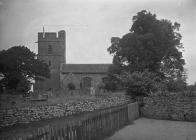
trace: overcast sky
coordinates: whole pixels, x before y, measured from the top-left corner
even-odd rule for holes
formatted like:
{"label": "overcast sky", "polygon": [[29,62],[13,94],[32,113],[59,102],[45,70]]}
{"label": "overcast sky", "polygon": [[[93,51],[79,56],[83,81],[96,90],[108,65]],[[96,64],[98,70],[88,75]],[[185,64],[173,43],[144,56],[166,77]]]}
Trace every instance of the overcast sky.
{"label": "overcast sky", "polygon": [[67,63],[112,63],[112,56],[110,56],[106,50],[110,44],[110,38],[114,36],[122,37],[124,34],[128,33],[132,23],[132,17],[138,12],[145,9],[146,10],[156,14],[158,19],[162,19],[163,18],[171,20],[173,22],[179,22],[181,26],[180,32],[183,36],[182,41],[185,49],[183,54],[186,61],[186,67],[188,70],[188,83],[191,84],[196,81],[196,17],[196,0],[117,0],[43,0],[0,0],[0,50],[5,49],[17,45],[24,45],[28,47],[33,51],[37,53],[37,32],[41,32],[44,24],[45,32],[64,30],[67,32],[67,51],[66,53]]}

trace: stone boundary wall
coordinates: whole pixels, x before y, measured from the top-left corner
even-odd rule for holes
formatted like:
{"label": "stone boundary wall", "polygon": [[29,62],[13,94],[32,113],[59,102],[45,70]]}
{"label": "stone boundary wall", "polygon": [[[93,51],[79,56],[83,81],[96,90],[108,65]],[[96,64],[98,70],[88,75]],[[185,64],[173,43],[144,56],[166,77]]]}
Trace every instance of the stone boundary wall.
{"label": "stone boundary wall", "polygon": [[163,96],[163,95],[160,96],[161,95],[157,96],[144,97],[144,102],[143,100],[144,105],[141,109],[141,112],[144,117],[159,119],[179,120],[182,121],[196,121],[196,96],[192,96],[172,95],[167,95]]}
{"label": "stone boundary wall", "polygon": [[106,97],[101,97],[95,100],[86,100],[78,101],[70,103],[64,103],[52,105],[48,105],[36,106],[19,108],[15,108],[3,110],[1,108],[0,113],[0,129],[4,127],[8,127],[20,124],[26,124],[31,122],[45,120],[54,118],[58,118],[66,116],[78,114],[84,112],[94,111],[94,110],[107,108],[124,104],[128,104],[129,100],[126,96],[110,96]]}

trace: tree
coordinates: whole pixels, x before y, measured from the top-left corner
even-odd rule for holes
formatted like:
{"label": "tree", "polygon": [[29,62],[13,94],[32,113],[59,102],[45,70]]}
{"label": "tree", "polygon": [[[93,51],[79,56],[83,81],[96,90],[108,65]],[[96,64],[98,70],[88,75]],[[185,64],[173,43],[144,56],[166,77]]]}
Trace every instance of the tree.
{"label": "tree", "polygon": [[[176,79],[182,76],[184,69],[183,67],[185,63],[184,59],[182,57],[182,51],[183,47],[181,41],[181,34],[177,31],[179,31],[180,24],[175,22],[174,25],[171,21],[163,19],[160,20],[156,18],[156,15],[144,10],[137,13],[137,15],[132,18],[133,24],[131,28],[129,33],[125,34],[122,38],[119,38],[119,41],[111,41],[112,45],[108,48],[108,52],[114,56],[113,61],[117,62],[121,69],[121,71],[125,71],[129,73],[138,72],[143,72],[147,70],[151,73],[153,73],[158,76],[163,80],[168,81],[172,79]],[[112,64],[116,65],[115,63]]]}
{"label": "tree", "polygon": [[12,89],[21,92],[25,92],[29,91],[32,80],[44,80],[44,78],[49,78],[50,76],[50,72],[47,64],[43,61],[36,59],[36,54],[30,51],[27,47],[21,46],[15,46],[7,50],[4,50],[0,51],[0,74],[1,72],[4,76],[4,77],[0,82],[5,84],[3,85],[5,85],[7,89]]}
{"label": "tree", "polygon": [[104,84],[108,86],[106,87],[110,89],[113,91],[120,87],[122,87],[122,84],[120,80],[117,76],[121,74],[121,70],[122,70],[121,66],[116,64],[114,64],[110,66],[108,70],[107,75],[108,78],[107,83]]}

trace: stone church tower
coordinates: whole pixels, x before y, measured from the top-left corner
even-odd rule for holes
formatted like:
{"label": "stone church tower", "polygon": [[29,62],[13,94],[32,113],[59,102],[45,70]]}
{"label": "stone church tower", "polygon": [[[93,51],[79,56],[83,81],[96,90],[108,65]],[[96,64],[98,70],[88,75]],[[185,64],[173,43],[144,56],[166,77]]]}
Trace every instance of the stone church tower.
{"label": "stone church tower", "polygon": [[66,64],[66,57],[65,53],[66,49],[66,38],[65,31],[62,30],[57,33],[55,32],[42,32],[38,33],[38,54],[37,59],[42,60],[49,65],[50,72],[51,76],[49,79],[45,79],[44,81],[35,81],[34,87],[34,91],[47,91],[52,90],[50,91],[63,90],[67,90],[70,83],[74,84],[76,89],[83,91],[86,93],[84,94],[89,93],[90,89],[94,89],[94,91],[99,89],[100,85],[103,85],[107,80],[107,76],[108,68],[112,65],[110,64]]}
{"label": "stone church tower", "polygon": [[39,59],[45,61],[49,66],[51,77],[48,79],[43,80],[45,81],[35,81],[34,90],[41,90],[39,91],[46,90],[59,90],[60,88],[60,67],[62,63],[65,63],[65,31],[63,30],[57,33],[55,32],[39,32],[38,35],[38,54],[37,59]]}

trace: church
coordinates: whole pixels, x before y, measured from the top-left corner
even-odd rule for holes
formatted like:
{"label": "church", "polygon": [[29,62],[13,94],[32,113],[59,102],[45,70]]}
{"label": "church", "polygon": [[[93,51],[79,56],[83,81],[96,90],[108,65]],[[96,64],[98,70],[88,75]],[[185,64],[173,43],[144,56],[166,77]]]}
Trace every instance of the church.
{"label": "church", "polygon": [[34,87],[34,91],[46,91],[50,90],[54,91],[63,90],[67,90],[70,83],[74,84],[75,89],[87,89],[93,87],[94,89],[98,89],[98,86],[104,83],[105,80],[107,80],[107,73],[108,69],[111,64],[67,64],[66,61],[66,33],[63,29],[57,33],[55,32],[39,32],[38,35],[38,52],[37,59],[43,60],[44,62],[48,64],[50,71],[51,75],[49,79],[45,79],[44,81],[35,81]]}

